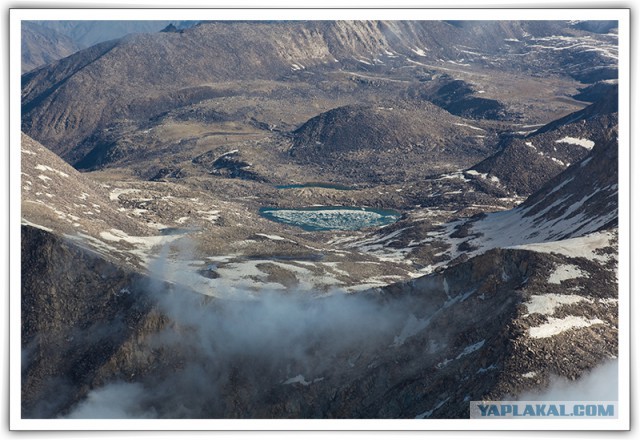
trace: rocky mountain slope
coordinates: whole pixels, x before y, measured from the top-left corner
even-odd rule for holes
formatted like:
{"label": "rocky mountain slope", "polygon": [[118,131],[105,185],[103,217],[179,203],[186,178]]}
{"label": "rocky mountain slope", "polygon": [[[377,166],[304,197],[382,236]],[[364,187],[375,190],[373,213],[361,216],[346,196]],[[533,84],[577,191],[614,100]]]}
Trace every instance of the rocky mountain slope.
{"label": "rocky mountain slope", "polygon": [[[118,224],[133,232],[142,233],[148,228],[128,218],[111,203],[109,192],[105,187],[80,173],[43,146],[23,134],[21,147],[22,167],[22,213],[24,218],[37,218],[42,227],[48,229],[54,227],[61,233],[81,232],[92,233],[101,225]],[[77,229],[82,226],[88,229]]]}
{"label": "rocky mountain slope", "polygon": [[[229,81],[274,79],[287,82],[295,80],[317,84],[313,96],[328,86],[320,73],[358,70],[364,73],[357,78],[376,84],[376,72],[405,67],[423,76],[439,66],[446,72],[463,72],[474,66],[501,71],[534,69],[547,75],[566,75],[558,68],[567,64],[567,57],[592,70],[612,72],[606,79],[615,75],[615,36],[583,33],[560,22],[508,22],[472,23],[461,27],[442,22],[340,22],[205,23],[180,33],[139,34],[93,47],[23,78],[23,130],[71,163],[77,162],[101,141],[94,137],[118,121],[147,120],[179,107],[219,96],[221,89],[230,92]],[[473,83],[486,84],[486,75],[474,75]],[[394,85],[401,86],[406,79],[399,77]],[[454,103],[440,102],[452,110]],[[546,43],[539,45],[537,37]]]}
{"label": "rocky mountain slope", "polygon": [[21,34],[22,74],[36,68],[68,56],[82,49],[75,41],[67,36],[56,31],[29,21],[22,22]]}
{"label": "rocky mountain slope", "polygon": [[[487,213],[483,213],[444,224],[434,231],[425,233],[431,237],[429,240],[440,241],[448,249],[439,254],[444,262],[463,260],[497,247],[502,248],[570,239],[605,230],[614,230],[617,226],[618,208],[618,179],[616,171],[618,160],[617,131],[613,130],[607,139],[597,144],[587,156],[550,180],[521,204],[510,210]],[[402,246],[402,241],[398,241],[397,246]]]}
{"label": "rocky mountain slope", "polygon": [[[22,418],[54,417],[73,402],[83,398],[90,388],[99,384],[99,369],[110,362],[122,364],[123,359],[116,359],[125,344],[136,344],[136,336],[144,332],[154,332],[162,327],[162,317],[150,315],[150,303],[145,303],[145,291],[136,287],[140,282],[141,276],[107,260],[101,255],[81,247],[72,241],[42,229],[23,225],[21,230],[22,256],[21,338],[23,350],[22,369]],[[150,368],[149,364],[143,361],[138,368]]]}
{"label": "rocky mountain slope", "polygon": [[500,151],[471,168],[482,173],[489,173],[496,176],[513,191],[519,194],[530,194],[536,191],[551,178],[570,165],[583,159],[596,144],[610,142],[611,132],[617,125],[617,92],[608,94],[602,99],[577,112],[572,113],[558,120],[553,121],[522,137],[511,138],[505,141]]}

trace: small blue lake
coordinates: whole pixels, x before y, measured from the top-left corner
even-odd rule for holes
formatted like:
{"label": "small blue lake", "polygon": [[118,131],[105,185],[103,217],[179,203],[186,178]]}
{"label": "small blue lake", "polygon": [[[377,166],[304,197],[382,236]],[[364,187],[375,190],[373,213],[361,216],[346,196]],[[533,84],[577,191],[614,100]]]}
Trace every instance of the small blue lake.
{"label": "small blue lake", "polygon": [[378,227],[393,223],[400,219],[401,215],[398,211],[391,210],[368,208],[333,206],[324,206],[307,208],[289,209],[263,207],[259,211],[260,215],[270,220],[299,227],[308,231],[351,230],[356,230],[369,227]]}

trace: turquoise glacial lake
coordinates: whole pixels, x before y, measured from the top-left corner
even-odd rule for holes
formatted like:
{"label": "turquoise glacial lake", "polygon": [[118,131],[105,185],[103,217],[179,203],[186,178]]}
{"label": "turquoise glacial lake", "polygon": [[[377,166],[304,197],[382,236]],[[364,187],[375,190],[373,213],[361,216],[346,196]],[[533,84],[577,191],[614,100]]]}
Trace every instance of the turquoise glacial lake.
{"label": "turquoise glacial lake", "polygon": [[393,223],[400,219],[401,214],[394,210],[368,208],[335,206],[324,206],[320,207],[313,207],[293,209],[264,207],[259,210],[260,215],[270,220],[299,227],[308,231],[353,230],[371,227],[378,227]]}

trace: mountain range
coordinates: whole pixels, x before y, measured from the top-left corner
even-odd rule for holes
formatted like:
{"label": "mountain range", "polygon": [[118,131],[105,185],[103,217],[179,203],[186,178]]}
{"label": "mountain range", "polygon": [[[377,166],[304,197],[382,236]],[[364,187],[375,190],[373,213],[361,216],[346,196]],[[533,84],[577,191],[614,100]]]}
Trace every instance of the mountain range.
{"label": "mountain range", "polygon": [[[101,24],[24,23],[22,93],[21,265],[22,418],[469,418],[469,401],[503,399],[546,392],[561,379],[572,385],[615,364],[618,354],[618,160],[617,27],[609,22],[523,21],[206,21],[194,23],[120,23],[113,31],[146,31],[108,40]],[[58,35],[58,44],[50,45],[53,29],[84,41],[85,49]],[[587,399],[578,393],[564,400]]]}

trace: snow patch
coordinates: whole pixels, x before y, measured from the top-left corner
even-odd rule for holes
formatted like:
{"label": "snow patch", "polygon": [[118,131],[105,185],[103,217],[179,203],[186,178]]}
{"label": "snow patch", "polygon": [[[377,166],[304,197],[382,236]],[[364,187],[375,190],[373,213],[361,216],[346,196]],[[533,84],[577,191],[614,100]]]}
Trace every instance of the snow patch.
{"label": "snow patch", "polygon": [[115,242],[125,242],[133,245],[134,249],[125,251],[138,256],[147,265],[154,255],[151,252],[154,247],[172,242],[180,238],[181,234],[154,236],[129,236],[126,232],[116,229],[111,229],[108,231],[103,231],[98,234],[104,240]]}
{"label": "snow patch", "polygon": [[124,241],[133,244],[142,244],[147,246],[149,245],[153,246],[161,243],[171,236],[129,236],[126,232],[116,229],[112,229],[109,231],[103,231],[99,233],[100,237],[106,240],[115,242]]}
{"label": "snow patch", "polygon": [[567,264],[562,265],[558,266],[550,276],[548,280],[549,284],[561,284],[562,281],[572,279],[589,276],[583,271],[575,265]]}
{"label": "snow patch", "polygon": [[549,317],[548,322],[539,326],[529,328],[529,336],[535,339],[539,339],[551,337],[572,329],[589,327],[596,324],[603,324],[603,321],[599,319],[587,319],[583,317],[575,316],[571,315],[564,318],[557,318]]}
{"label": "snow patch", "polygon": [[204,211],[198,210],[197,213],[201,215],[203,219],[209,221],[209,222],[213,222],[219,219],[219,215],[220,211],[218,210],[214,210]]}
{"label": "snow patch", "polygon": [[478,127],[463,123],[454,123],[454,125],[465,127],[480,131],[484,132],[487,131],[483,129]]}
{"label": "snow patch", "polygon": [[436,180],[440,180],[457,179],[461,180],[465,182],[469,182],[470,180],[466,178],[465,177],[463,172],[455,172],[453,173],[444,174],[435,179]]}
{"label": "snow patch", "polygon": [[483,374],[489,371],[493,370],[497,370],[499,368],[494,364],[491,365],[485,368],[479,368],[476,372],[476,374]]}
{"label": "snow patch", "polygon": [[610,246],[613,237],[613,233],[607,231],[603,231],[580,237],[557,241],[542,243],[536,243],[513,246],[510,248],[529,250],[546,253],[557,253],[563,256],[584,258],[595,261],[607,262],[612,256],[600,254],[595,252],[596,250]]}
{"label": "snow patch", "polygon": [[53,232],[53,229],[40,225],[33,223],[29,221],[24,218],[21,219],[21,224],[24,225],[29,226],[43,230],[49,232]]}
{"label": "snow patch", "polygon": [[55,173],[63,177],[69,177],[69,175],[68,174],[58,170],[45,165],[37,164],[39,165],[36,165],[35,169],[42,171],[47,171]]}
{"label": "snow patch", "polygon": [[424,50],[419,48],[413,48],[415,49],[411,49],[414,53],[420,56],[425,57],[426,57],[426,54]]}
{"label": "snow patch", "polygon": [[141,190],[137,189],[131,188],[128,188],[124,189],[115,189],[111,191],[109,197],[111,201],[116,201],[118,200],[120,195],[138,192]]}
{"label": "snow patch", "polygon": [[[487,173],[482,173],[472,169],[464,172],[465,174],[473,176],[479,177],[486,180],[487,179],[494,183],[499,184],[500,184],[500,179],[496,176],[491,176]],[[449,192],[444,194],[459,193],[462,191],[458,191],[456,192]]]}
{"label": "snow patch", "polygon": [[278,241],[282,241],[286,240],[286,239],[277,235],[272,235],[261,233],[256,233],[255,235],[263,237],[271,240]]}
{"label": "snow patch", "polygon": [[455,359],[457,360],[474,352],[478,350],[484,345],[485,341],[486,340],[482,340],[474,344],[467,346]]}
{"label": "snow patch", "polygon": [[555,309],[563,305],[574,304],[583,301],[592,301],[587,298],[575,295],[545,294],[532,296],[530,300],[524,304],[527,308],[527,312],[524,316],[536,313],[544,315],[552,315],[555,311]]}
{"label": "snow patch", "polygon": [[312,384],[312,382],[308,381],[306,381],[303,375],[300,374],[296,376],[286,380],[281,384],[285,385],[289,385],[297,383],[301,384],[305,386]]}
{"label": "snow patch", "polygon": [[574,178],[575,177],[570,177],[561,183],[557,186],[552,189],[548,194],[550,195],[556,192],[572,181]]}
{"label": "snow patch", "polygon": [[405,341],[410,337],[414,336],[426,328],[430,324],[430,319],[418,319],[415,315],[411,314],[408,319],[401,331],[399,335],[394,337],[394,341],[392,347],[396,348],[404,344]]}
{"label": "snow patch", "polygon": [[564,143],[582,146],[584,148],[590,150],[594,147],[595,143],[592,141],[587,139],[568,137],[568,136],[561,139],[554,141],[557,143]]}
{"label": "snow patch", "polygon": [[587,165],[593,158],[594,157],[589,157],[587,158],[581,162],[580,167],[581,165],[581,168]]}

